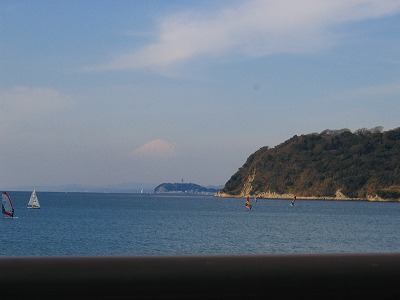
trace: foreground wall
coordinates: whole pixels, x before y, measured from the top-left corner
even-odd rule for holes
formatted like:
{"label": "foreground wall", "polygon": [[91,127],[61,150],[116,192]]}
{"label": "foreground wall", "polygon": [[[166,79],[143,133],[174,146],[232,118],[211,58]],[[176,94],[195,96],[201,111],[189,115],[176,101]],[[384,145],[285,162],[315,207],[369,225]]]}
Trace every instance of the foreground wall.
{"label": "foreground wall", "polygon": [[1,299],[262,299],[297,299],[304,296],[304,299],[394,299],[399,297],[400,254],[335,254],[333,255],[249,255],[227,256],[121,257],[50,257],[0,258],[0,283]]}

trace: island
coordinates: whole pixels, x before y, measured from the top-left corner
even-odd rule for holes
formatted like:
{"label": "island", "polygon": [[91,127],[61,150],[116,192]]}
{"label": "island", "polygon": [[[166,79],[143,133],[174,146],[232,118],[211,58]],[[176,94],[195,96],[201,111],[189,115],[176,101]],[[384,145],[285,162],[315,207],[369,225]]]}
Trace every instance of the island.
{"label": "island", "polygon": [[296,195],[297,199],[354,200],[381,201],[400,201],[400,128],[387,131],[383,131],[383,127],[379,126],[371,129],[362,128],[353,132],[347,129],[335,130],[326,130],[322,132],[295,136],[273,148],[266,146],[261,148],[249,156],[247,160],[229,180],[216,196],[221,197],[244,197],[249,196],[261,198],[285,199],[292,198]]}
{"label": "island", "polygon": [[154,188],[154,193],[157,194],[169,193],[170,194],[175,194],[180,193],[178,194],[186,193],[184,194],[203,195],[215,195],[219,190],[218,188],[210,187],[204,187],[197,184],[191,183],[163,183]]}

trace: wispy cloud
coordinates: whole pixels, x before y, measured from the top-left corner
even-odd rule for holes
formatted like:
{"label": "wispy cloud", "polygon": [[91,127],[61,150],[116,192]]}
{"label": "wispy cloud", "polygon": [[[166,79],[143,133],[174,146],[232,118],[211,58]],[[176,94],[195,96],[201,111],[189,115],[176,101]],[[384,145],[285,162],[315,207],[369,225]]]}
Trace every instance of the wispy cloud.
{"label": "wispy cloud", "polygon": [[98,71],[136,69],[146,69],[159,72],[179,63],[186,62],[194,58],[204,56],[219,57],[228,53],[232,53],[248,56],[264,56],[276,53],[300,53],[317,51],[323,48],[331,46],[336,43],[336,37],[335,26],[357,21],[378,18],[400,12],[400,2],[392,0],[304,0],[300,1],[284,0],[254,0],[241,2],[235,6],[229,7],[213,12],[199,12],[189,11],[169,16],[160,21],[159,29],[155,42],[144,47],[118,55],[110,62],[89,68],[85,70]]}
{"label": "wispy cloud", "polygon": [[7,121],[16,122],[27,118],[30,120],[40,118],[63,108],[68,104],[69,98],[61,93],[57,90],[50,88],[34,88],[22,86],[17,86],[4,90],[0,90],[0,97],[2,121]]}

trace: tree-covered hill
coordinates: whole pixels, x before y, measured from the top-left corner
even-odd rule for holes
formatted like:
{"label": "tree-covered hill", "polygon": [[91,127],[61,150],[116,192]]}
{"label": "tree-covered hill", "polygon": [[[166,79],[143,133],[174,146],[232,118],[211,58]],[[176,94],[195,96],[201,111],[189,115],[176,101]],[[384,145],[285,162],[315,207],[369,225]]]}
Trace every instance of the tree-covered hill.
{"label": "tree-covered hill", "polygon": [[245,163],[229,180],[219,194],[221,196],[236,196],[257,195],[261,197],[291,197],[294,193],[299,197],[332,198],[356,198],[374,200],[400,200],[400,128],[384,132],[380,126],[372,129],[360,129],[353,133],[349,129],[335,130],[326,130],[320,133],[296,136],[273,148],[263,147],[250,156]]}

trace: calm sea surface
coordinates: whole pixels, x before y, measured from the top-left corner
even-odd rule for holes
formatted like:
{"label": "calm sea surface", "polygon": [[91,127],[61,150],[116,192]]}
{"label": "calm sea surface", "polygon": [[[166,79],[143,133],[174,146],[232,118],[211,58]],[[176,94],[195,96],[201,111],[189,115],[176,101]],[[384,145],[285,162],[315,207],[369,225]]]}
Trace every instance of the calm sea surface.
{"label": "calm sea surface", "polygon": [[400,252],[400,235],[399,231],[400,203],[341,202],[317,201],[297,201],[295,206],[291,208],[289,200],[260,200],[256,203],[252,200],[253,210],[248,212],[244,206],[244,199],[217,198],[205,196],[79,193],[50,193],[37,191],[42,208],[38,210],[27,209],[30,192],[8,192],[15,206],[16,219],[7,219],[2,215],[0,221],[0,256],[52,256],[159,255],[259,254],[324,253],[387,253]]}

